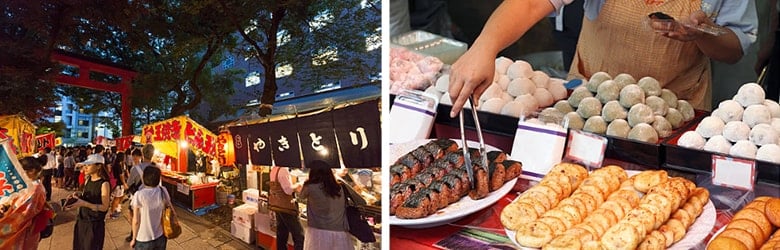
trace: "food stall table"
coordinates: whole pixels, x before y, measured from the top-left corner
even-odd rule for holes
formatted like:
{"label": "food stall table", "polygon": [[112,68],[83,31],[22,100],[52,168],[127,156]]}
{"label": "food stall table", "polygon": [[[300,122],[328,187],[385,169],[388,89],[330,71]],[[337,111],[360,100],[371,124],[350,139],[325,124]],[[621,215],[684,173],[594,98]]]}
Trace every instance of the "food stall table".
{"label": "food stall table", "polygon": [[[500,214],[504,207],[516,198],[518,194],[533,186],[534,182],[520,178],[510,192],[493,205],[447,225],[418,229],[390,226],[390,249],[442,249],[435,244],[452,236],[465,229],[469,229],[484,233],[492,233],[504,238],[509,243],[490,245],[496,249],[512,249],[516,248],[506,236],[503,226],[500,221]],[[709,238],[730,221],[733,211],[716,202],[715,206],[717,215],[715,225],[706,239],[698,245],[697,249],[703,249]],[[755,196],[765,196],[780,197],[780,187],[772,184],[757,183],[754,192]],[[627,170],[646,170],[655,168],[605,158],[605,165],[618,165]],[[670,176],[680,176],[695,180],[707,180],[706,174],[693,174],[672,170],[667,170]],[[711,195],[719,195],[717,190]],[[704,184],[697,181],[698,186]]]}
{"label": "food stall table", "polygon": [[212,206],[216,204],[216,188],[219,182],[215,182],[200,184],[190,185],[185,178],[172,173],[167,173],[162,175],[161,181],[163,186],[167,189],[173,202],[199,215]]}

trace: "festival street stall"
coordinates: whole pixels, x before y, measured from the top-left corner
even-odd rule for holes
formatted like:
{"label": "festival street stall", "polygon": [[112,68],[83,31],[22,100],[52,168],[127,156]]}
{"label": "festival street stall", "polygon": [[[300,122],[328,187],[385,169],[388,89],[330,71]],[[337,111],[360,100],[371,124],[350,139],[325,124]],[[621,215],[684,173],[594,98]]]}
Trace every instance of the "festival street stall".
{"label": "festival street stall", "polygon": [[153,160],[161,169],[163,186],[167,188],[174,202],[197,214],[202,214],[211,208],[216,207],[216,188],[219,182],[215,176],[206,176],[206,167],[196,160],[202,156],[210,157],[216,154],[217,136],[186,116],[180,116],[144,126],[141,138],[141,144],[151,143],[157,152]]}
{"label": "festival street stall", "polygon": [[9,139],[12,146],[13,153],[19,157],[29,156],[35,153],[36,140],[35,139],[36,126],[21,115],[10,115],[8,116],[0,116],[0,140]]}
{"label": "festival street stall", "polygon": [[[272,247],[275,234],[272,221],[275,217],[267,208],[267,198],[270,166],[290,167],[292,177],[294,182],[307,179],[306,163],[315,160],[322,160],[337,170],[338,176],[365,200],[360,206],[362,212],[369,220],[369,224],[374,227],[374,232],[378,235],[381,230],[381,137],[379,100],[375,100],[339,105],[302,114],[262,119],[244,124],[237,124],[228,127],[230,137],[219,137],[228,145],[232,145],[233,151],[227,150],[225,154],[226,161],[234,155],[235,163],[256,170],[256,181],[257,189],[250,189],[244,192],[244,200],[251,204],[254,208],[246,208],[255,216],[253,220],[237,218],[236,214],[247,214],[234,209],[234,227],[245,231],[255,228],[258,246]],[[302,200],[298,203],[302,223],[306,223],[306,205]]]}
{"label": "festival street stall", "polygon": [[[768,98],[758,84],[745,82],[732,99],[716,103],[713,112],[695,109],[651,76],[598,72],[585,79],[563,80],[547,75],[529,62],[501,57],[495,59],[495,79],[481,97],[467,103],[460,117],[451,119],[448,66],[415,50],[428,47],[421,45],[414,48],[391,48],[391,103],[388,126],[392,127],[389,157],[385,162],[390,168],[390,244],[392,249],[702,249],[733,249],[740,245],[749,249],[778,247],[777,233],[779,228],[780,182],[780,105]],[[486,150],[480,150],[480,141],[484,141]]]}

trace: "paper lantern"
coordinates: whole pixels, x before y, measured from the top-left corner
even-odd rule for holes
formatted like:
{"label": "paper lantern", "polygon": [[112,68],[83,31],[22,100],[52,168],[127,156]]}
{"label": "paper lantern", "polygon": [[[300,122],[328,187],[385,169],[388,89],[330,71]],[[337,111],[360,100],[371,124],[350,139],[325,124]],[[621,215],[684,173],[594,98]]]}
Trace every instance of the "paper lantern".
{"label": "paper lantern", "polygon": [[218,136],[216,150],[216,157],[218,161],[221,166],[229,166],[234,164],[235,160],[235,154],[233,142],[233,138],[228,131],[222,131]]}

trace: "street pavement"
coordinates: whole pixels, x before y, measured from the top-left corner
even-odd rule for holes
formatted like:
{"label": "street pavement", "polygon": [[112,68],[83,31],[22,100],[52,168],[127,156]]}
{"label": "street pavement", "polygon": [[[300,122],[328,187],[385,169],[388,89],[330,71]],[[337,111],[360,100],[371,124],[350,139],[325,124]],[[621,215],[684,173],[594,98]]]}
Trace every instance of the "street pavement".
{"label": "street pavement", "polygon": [[[167,249],[173,250],[184,249],[190,250],[211,249],[261,249],[252,244],[247,244],[237,238],[231,236],[230,232],[203,218],[197,216],[184,209],[174,206],[179,217],[182,228],[182,234],[176,239],[168,240]],[[76,211],[58,211],[52,236],[40,241],[38,249],[49,250],[62,250],[72,248]],[[106,236],[103,248],[107,250],[118,249],[132,249],[125,240],[131,230],[130,223],[131,219],[127,210],[128,202],[124,202],[122,210],[122,216],[116,219],[106,218]],[[73,191],[52,187],[52,202],[57,202]],[[58,203],[54,208],[59,209]]]}

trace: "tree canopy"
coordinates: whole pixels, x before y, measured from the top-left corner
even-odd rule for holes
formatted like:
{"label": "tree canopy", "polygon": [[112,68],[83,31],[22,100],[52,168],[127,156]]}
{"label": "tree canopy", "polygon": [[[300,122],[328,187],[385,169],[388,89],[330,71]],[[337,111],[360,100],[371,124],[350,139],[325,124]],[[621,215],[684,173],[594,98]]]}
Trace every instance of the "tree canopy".
{"label": "tree canopy", "polygon": [[[126,66],[139,72],[133,83],[132,110],[136,128],[143,124],[191,112],[199,103],[208,102],[211,108],[204,117],[194,116],[195,121],[206,122],[219,115],[233,113],[237,109],[226,100],[234,93],[233,83],[242,80],[246,72],[239,70],[215,70],[226,56],[237,53],[258,61],[263,67],[263,93],[257,93],[264,104],[273,104],[276,90],[275,68],[280,65],[311,63],[313,56],[323,61],[334,55],[320,52],[326,48],[338,48],[339,53],[366,53],[366,37],[379,32],[380,20],[379,1],[337,0],[318,1],[310,0],[252,1],[224,0],[152,1],[13,0],[0,2],[0,114],[22,113],[34,120],[52,116],[58,95],[70,96],[80,106],[93,113],[103,111],[114,114],[117,120],[121,113],[118,94],[57,85],[51,79],[63,69],[49,60],[52,51],[59,49]],[[312,83],[358,75],[367,79],[367,75],[378,72],[379,57],[363,56],[339,57],[339,61],[297,72],[291,76],[299,82]],[[276,34],[287,34],[285,46],[279,46]],[[317,29],[318,22],[331,24]],[[323,15],[333,18],[321,19]]]}

